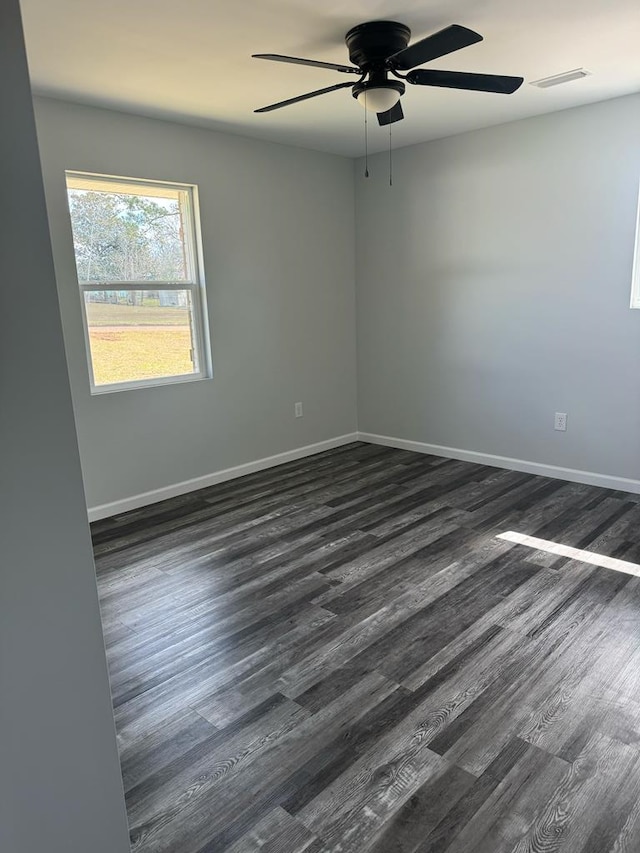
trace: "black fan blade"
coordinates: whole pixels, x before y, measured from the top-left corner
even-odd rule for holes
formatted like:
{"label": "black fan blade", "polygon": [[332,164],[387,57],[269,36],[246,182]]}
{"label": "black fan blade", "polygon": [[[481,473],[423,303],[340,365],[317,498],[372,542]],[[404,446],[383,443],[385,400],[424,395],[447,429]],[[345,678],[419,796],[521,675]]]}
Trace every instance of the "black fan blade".
{"label": "black fan blade", "polygon": [[411,69],[428,61],[435,59],[483,40],[483,36],[463,26],[454,24],[409,46],[388,58],[394,68],[404,70]]}
{"label": "black fan blade", "polygon": [[341,83],[299,96],[280,102],[276,103],[254,110],[255,113],[261,113],[271,111],[321,95],[327,93],[343,88],[352,87],[352,83]]}
{"label": "black fan blade", "polygon": [[381,113],[377,113],[378,123],[382,126],[386,126],[399,121],[404,118],[402,107],[399,100],[390,110]]}
{"label": "black fan blade", "polygon": [[426,86],[444,87],[467,90],[509,94],[514,92],[523,84],[523,78],[507,76],[423,69],[416,69],[408,74],[406,79],[409,83]]}
{"label": "black fan blade", "polygon": [[252,58],[256,58],[287,63],[309,66],[313,67],[324,68],[345,73],[351,73],[359,75],[362,73],[358,68],[320,61],[275,54],[260,54],[258,55],[252,55]]}

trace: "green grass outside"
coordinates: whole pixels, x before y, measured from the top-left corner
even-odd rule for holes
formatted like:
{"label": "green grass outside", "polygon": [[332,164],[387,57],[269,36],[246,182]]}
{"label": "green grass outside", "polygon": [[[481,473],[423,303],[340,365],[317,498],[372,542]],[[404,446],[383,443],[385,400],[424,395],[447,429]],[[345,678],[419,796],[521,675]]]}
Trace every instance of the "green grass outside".
{"label": "green grass outside", "polygon": [[189,326],[189,310],[185,308],[165,307],[145,305],[139,306],[94,302],[86,302],[88,323],[90,327],[107,326]]}

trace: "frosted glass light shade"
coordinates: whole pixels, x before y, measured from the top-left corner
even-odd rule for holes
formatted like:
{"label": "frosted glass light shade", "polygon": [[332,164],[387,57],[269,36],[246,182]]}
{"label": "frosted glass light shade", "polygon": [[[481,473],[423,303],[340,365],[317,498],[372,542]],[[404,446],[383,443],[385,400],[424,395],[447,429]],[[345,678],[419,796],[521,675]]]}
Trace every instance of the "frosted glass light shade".
{"label": "frosted glass light shade", "polygon": [[358,102],[364,107],[370,111],[377,113],[387,112],[400,100],[400,93],[395,88],[381,87],[365,89],[357,95]]}

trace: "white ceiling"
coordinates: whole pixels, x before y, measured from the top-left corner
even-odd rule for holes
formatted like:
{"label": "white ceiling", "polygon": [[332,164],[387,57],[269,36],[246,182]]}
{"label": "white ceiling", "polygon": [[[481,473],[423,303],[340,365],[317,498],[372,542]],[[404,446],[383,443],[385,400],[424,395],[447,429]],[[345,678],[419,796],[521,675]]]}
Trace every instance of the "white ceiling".
{"label": "white ceiling", "polygon": [[[251,53],[274,52],[348,64],[344,35],[351,26],[368,20],[393,19],[409,25],[414,41],[455,22],[483,33],[485,41],[430,63],[428,67],[525,76],[525,85],[511,96],[409,86],[403,101],[406,120],[393,126],[394,148],[495,124],[640,91],[640,2],[636,0],[359,0],[99,0],[22,0],[25,34],[34,90],[40,94],[183,121],[254,137],[353,156],[363,153],[363,111],[346,89],[266,114],[254,115],[254,108],[347,80],[346,76],[330,71],[251,59]],[[546,91],[530,86],[527,82],[583,66],[593,75]],[[388,144],[388,128],[379,128],[375,120],[369,123],[369,150],[383,150]]]}

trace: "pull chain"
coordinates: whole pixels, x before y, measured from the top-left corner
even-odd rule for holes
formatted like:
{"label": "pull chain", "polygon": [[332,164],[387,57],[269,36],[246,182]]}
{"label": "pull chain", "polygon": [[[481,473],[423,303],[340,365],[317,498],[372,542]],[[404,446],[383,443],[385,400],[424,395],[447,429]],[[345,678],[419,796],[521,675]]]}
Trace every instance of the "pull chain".
{"label": "pull chain", "polygon": [[365,171],[364,175],[367,179],[369,177],[368,162],[368,112],[366,100],[367,98],[367,93],[365,88],[364,97],[365,102],[364,105],[364,111],[365,141]]}
{"label": "pull chain", "polygon": [[390,187],[393,186],[392,177],[392,126],[390,122],[389,127],[389,183]]}

